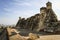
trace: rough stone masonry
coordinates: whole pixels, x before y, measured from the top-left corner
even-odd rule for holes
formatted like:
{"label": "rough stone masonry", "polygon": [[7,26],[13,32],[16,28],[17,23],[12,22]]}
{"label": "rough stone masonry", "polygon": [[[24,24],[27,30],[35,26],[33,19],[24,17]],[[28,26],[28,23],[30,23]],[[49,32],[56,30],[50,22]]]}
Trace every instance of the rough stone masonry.
{"label": "rough stone masonry", "polygon": [[52,3],[51,2],[47,2],[46,5],[46,7],[41,7],[40,9],[40,13],[37,14],[26,19],[24,18],[19,17],[19,19],[16,25],[16,28],[21,29],[26,29],[39,32],[40,31],[42,30],[45,31],[51,32],[60,31],[60,22],[57,18],[57,17],[52,8]]}

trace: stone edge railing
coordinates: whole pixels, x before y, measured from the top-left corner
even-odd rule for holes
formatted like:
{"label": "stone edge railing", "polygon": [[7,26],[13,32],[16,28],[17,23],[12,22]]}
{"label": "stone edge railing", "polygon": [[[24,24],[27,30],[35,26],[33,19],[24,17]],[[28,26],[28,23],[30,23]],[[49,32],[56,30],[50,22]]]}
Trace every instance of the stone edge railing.
{"label": "stone edge railing", "polygon": [[0,36],[0,40],[9,40],[9,38],[7,28],[5,28],[1,31]]}

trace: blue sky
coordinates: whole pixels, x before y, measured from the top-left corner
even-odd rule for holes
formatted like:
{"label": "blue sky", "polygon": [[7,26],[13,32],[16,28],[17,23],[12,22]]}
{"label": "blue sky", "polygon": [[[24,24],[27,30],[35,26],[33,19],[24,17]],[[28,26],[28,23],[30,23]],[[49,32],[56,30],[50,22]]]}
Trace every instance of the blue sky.
{"label": "blue sky", "polygon": [[[38,13],[39,13],[39,11],[42,6],[46,6],[46,2],[47,4],[48,0],[0,0],[0,24],[4,24],[9,25],[18,23],[17,22],[19,17],[20,17],[24,18],[22,17],[27,18]],[[49,0],[52,4],[54,12],[55,12],[59,20],[60,20],[60,0]]]}

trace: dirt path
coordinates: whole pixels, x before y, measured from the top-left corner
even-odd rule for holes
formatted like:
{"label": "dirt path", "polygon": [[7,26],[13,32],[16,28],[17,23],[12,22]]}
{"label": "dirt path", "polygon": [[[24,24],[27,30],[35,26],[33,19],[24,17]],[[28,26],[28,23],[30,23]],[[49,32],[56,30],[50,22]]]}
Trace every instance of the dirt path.
{"label": "dirt path", "polygon": [[46,35],[48,36],[44,35],[46,36],[40,36],[40,38],[38,39],[43,40],[60,40],[60,35]]}

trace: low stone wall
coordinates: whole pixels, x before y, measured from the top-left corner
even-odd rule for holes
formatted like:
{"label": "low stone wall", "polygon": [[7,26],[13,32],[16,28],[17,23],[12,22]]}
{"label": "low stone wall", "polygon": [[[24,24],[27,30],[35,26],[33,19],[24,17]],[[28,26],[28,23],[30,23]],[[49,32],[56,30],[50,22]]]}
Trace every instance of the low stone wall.
{"label": "low stone wall", "polygon": [[0,36],[0,40],[9,40],[8,33],[6,28],[5,28],[1,31]]}

